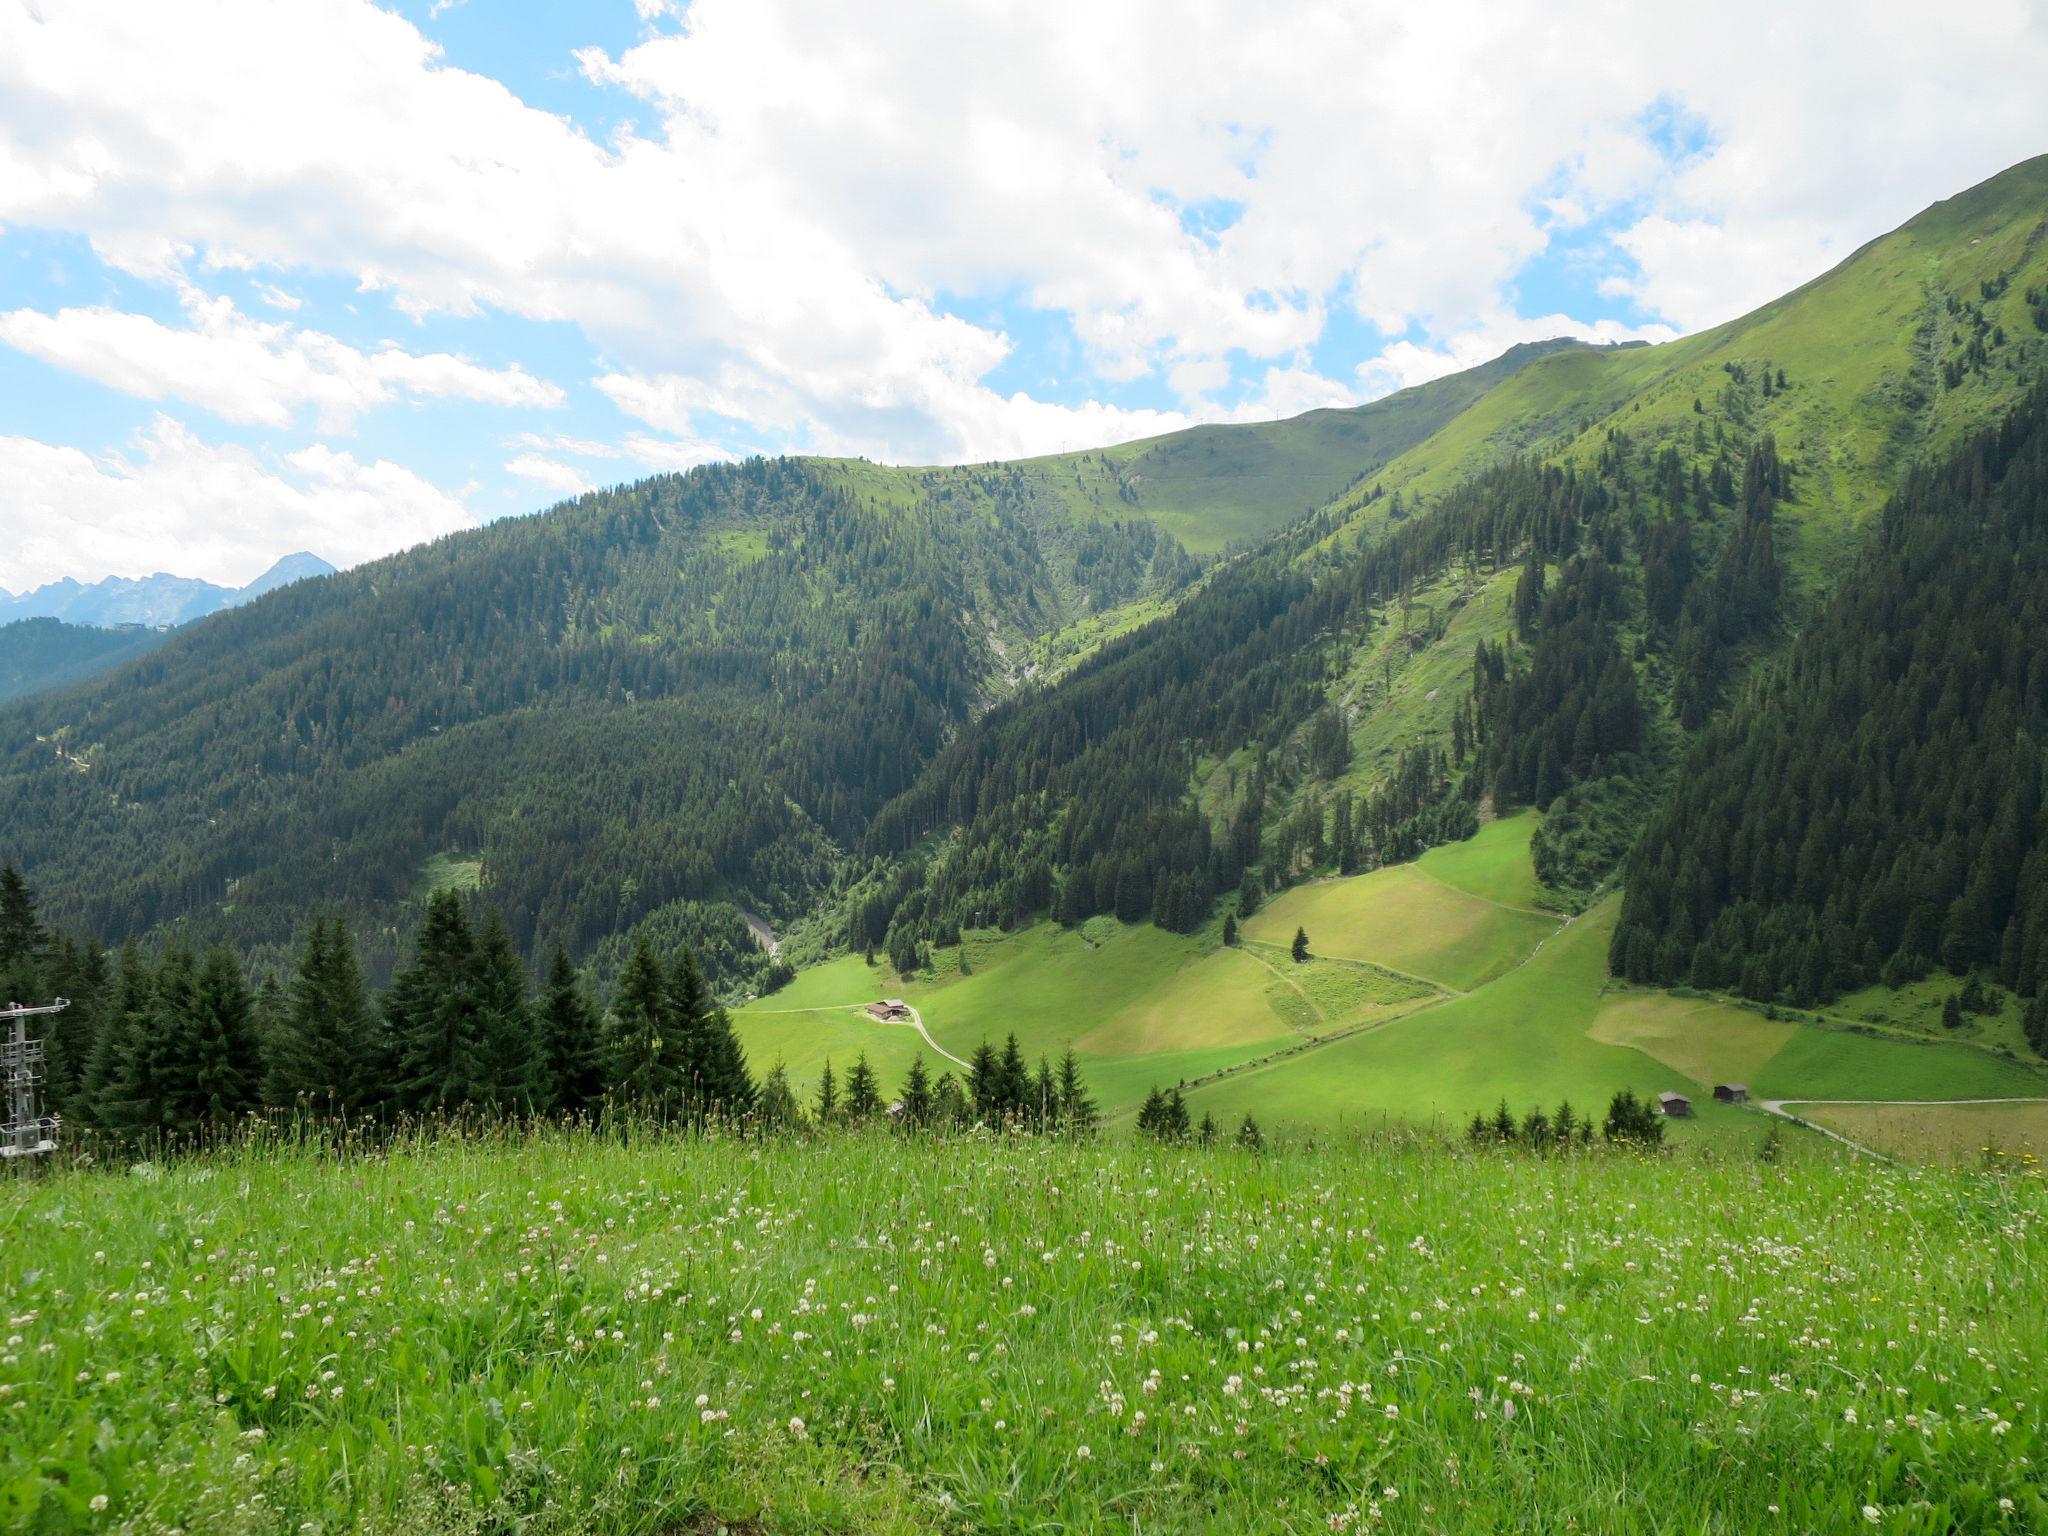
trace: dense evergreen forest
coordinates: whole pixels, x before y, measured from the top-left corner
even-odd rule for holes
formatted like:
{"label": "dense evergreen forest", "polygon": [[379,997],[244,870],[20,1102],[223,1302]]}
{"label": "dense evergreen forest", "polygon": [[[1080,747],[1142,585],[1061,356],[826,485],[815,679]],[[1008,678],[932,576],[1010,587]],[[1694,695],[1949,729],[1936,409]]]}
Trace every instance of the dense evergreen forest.
{"label": "dense evergreen forest", "polygon": [[579,957],[652,915],[702,944],[724,991],[760,983],[766,962],[709,932],[733,933],[742,907],[782,921],[809,908],[835,879],[835,858],[972,713],[992,672],[992,632],[1030,633],[1096,602],[1187,581],[1193,566],[1168,536],[1140,523],[1111,522],[1079,536],[993,498],[973,520],[938,505],[880,511],[855,504],[804,463],[777,461],[707,468],[591,495],[542,516],[493,524],[324,581],[300,584],[197,626],[111,679],[23,702],[0,718],[0,851],[33,874],[58,920],[107,942],[175,927],[189,943],[227,941],[274,963],[303,915],[313,871],[319,900],[350,916],[374,975],[396,965],[399,926],[432,886],[432,857],[486,885],[520,945],[561,943]]}
{"label": "dense evergreen forest", "polygon": [[799,1104],[779,1062],[757,1077],[689,946],[662,950],[641,932],[602,1004],[559,944],[535,984],[502,916],[446,890],[429,898],[402,967],[381,994],[367,984],[346,920],[324,913],[307,924],[291,964],[251,985],[246,958],[220,943],[201,953],[175,939],[152,958],[131,940],[112,955],[94,940],[50,932],[28,884],[11,865],[0,866],[0,996],[70,1001],[44,1028],[47,1064],[44,1109],[108,1145],[149,1152],[239,1133],[248,1117],[268,1113],[331,1129],[442,1120],[617,1121],[775,1129],[892,1119],[900,1128],[930,1130],[983,1125],[1035,1132],[1089,1132],[1097,1112],[1074,1055],[1029,1069],[1014,1033],[1000,1050],[984,1042],[965,1074],[930,1077],[919,1058],[891,1100],[863,1055],[848,1065],[843,1086],[828,1064],[814,1104]]}
{"label": "dense evergreen forest", "polygon": [[[1026,691],[973,721],[938,756],[914,788],[879,812],[865,842],[869,856],[898,863],[856,888],[847,916],[851,944],[884,947],[902,969],[967,925],[1006,925],[1038,910],[1074,923],[1099,912],[1187,931],[1207,920],[1219,895],[1234,891],[1241,912],[1286,880],[1318,868],[1349,872],[1403,859],[1475,829],[1478,803],[1569,808],[1540,854],[1566,884],[1591,884],[1613,868],[1656,771],[1649,718],[1717,695],[1751,648],[1777,621],[1783,578],[1772,537],[1777,503],[1791,488],[1774,440],[1702,418],[1690,440],[1649,455],[1616,427],[1588,470],[1510,459],[1368,539],[1326,513],[1222,567],[1168,615],[1108,644],[1054,687]],[[1344,657],[1382,626],[1427,645],[1435,618],[1417,627],[1409,598],[1420,585],[1452,578],[1477,582],[1519,565],[1515,637],[1476,654],[1471,699],[1448,740],[1405,747],[1375,791],[1362,796],[1333,786],[1348,761],[1349,712],[1328,686]],[[1249,748],[1256,756],[1220,819],[1198,808],[1189,790],[1199,760]],[[1644,699],[1638,674],[1652,668],[1672,698]],[[1276,786],[1281,763],[1300,792],[1283,815]],[[1747,370],[1733,369],[1729,391],[1757,387]]]}
{"label": "dense evergreen forest", "polygon": [[2003,424],[1981,434],[1946,462],[1918,470],[1887,509],[1869,545],[1824,609],[1762,681],[1704,731],[1628,862],[1626,902],[1612,952],[1616,970],[1635,980],[1722,988],[1807,1006],[1874,983],[1918,980],[1936,969],[1988,978],[2030,999],[2029,1040],[2048,1054],[2048,811],[2044,811],[2043,747],[2048,741],[2048,391],[2039,390]]}

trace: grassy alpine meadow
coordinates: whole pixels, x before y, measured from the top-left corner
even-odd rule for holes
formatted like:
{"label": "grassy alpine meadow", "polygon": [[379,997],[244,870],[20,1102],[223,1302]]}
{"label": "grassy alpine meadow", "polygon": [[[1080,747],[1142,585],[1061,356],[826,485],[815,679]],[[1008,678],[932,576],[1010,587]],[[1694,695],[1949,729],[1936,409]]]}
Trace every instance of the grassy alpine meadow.
{"label": "grassy alpine meadow", "polygon": [[1252,1151],[1019,1137],[613,1138],[554,1132],[426,1142],[345,1156],[255,1143],[169,1164],[11,1179],[1,1190],[0,1519],[8,1529],[213,1532],[1210,1531],[1950,1532],[2048,1529],[2040,1392],[2048,1363],[2048,1191],[2038,1176],[1604,1150],[1542,1159],[1404,1136]]}

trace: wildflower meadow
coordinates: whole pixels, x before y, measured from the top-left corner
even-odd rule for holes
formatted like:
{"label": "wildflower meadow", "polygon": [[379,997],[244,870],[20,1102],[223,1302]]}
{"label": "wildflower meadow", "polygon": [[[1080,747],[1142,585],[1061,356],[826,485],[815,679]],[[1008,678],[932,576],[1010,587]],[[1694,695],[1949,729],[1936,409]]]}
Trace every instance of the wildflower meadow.
{"label": "wildflower meadow", "polygon": [[346,1154],[253,1142],[186,1159],[6,1180],[0,1194],[0,1527],[31,1532],[1222,1531],[1943,1532],[2048,1530],[2040,1397],[2048,1387],[2048,1194],[2037,1175],[1895,1168],[1822,1155],[1779,1164],[1598,1150],[1537,1158],[1407,1136],[1276,1150],[999,1136],[629,1137],[549,1131],[429,1140]]}

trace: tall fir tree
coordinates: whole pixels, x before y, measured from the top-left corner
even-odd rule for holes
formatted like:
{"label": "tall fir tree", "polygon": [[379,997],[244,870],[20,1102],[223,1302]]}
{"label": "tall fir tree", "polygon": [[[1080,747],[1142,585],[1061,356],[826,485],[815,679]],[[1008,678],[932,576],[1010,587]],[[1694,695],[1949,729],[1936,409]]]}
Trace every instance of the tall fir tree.
{"label": "tall fir tree", "polygon": [[1082,1078],[1076,1053],[1070,1046],[1063,1055],[1059,1069],[1058,1091],[1061,1122],[1066,1129],[1082,1133],[1093,1132],[1099,1119],[1097,1108]]}
{"label": "tall fir tree", "polygon": [[542,1110],[571,1117],[595,1112],[603,1101],[605,1081],[598,1019],[584,991],[565,947],[555,945],[544,987],[537,1003],[538,1045],[544,1088]]}
{"label": "tall fir tree", "polygon": [[394,1057],[393,1097],[397,1108],[412,1114],[447,1113],[489,1098],[482,1028],[474,983],[476,946],[461,896],[450,888],[429,896],[411,962],[395,976],[382,1002]]}
{"label": "tall fir tree", "polygon": [[930,1077],[921,1055],[913,1058],[906,1075],[901,1096],[902,1122],[906,1127],[922,1127],[931,1123],[934,1111],[934,1101]]}
{"label": "tall fir tree", "polygon": [[665,1120],[683,1112],[688,1087],[682,1045],[672,1024],[668,977],[645,932],[637,937],[621,976],[608,1023],[607,1051],[612,1098],[622,1107]]}
{"label": "tall fir tree", "polygon": [[543,1093],[534,1022],[527,1000],[525,974],[510,931],[496,909],[488,913],[477,939],[473,971],[480,1067],[481,1101],[502,1114],[531,1114]]}
{"label": "tall fir tree", "polygon": [[390,1058],[383,1022],[371,1007],[346,921],[338,914],[311,923],[288,994],[288,1005],[275,1056],[264,1074],[264,1096],[269,1103],[284,1106],[302,1103],[319,1112],[358,1116],[379,1113],[387,1102]]}
{"label": "tall fir tree", "polygon": [[858,1056],[846,1079],[845,1104],[846,1119],[855,1123],[865,1122],[880,1112],[881,1106],[876,1077],[864,1050]]}

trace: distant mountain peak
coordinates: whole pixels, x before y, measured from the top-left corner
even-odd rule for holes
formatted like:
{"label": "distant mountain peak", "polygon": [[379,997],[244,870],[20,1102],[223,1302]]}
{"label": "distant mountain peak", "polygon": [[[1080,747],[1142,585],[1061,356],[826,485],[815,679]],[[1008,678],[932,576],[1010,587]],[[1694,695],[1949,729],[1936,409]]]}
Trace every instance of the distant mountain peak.
{"label": "distant mountain peak", "polygon": [[153,628],[179,625],[240,604],[298,580],[333,574],[336,568],[322,558],[305,550],[283,556],[247,586],[236,588],[161,571],[139,578],[110,576],[89,585],[67,576],[16,596],[0,590],[0,624],[26,618],[53,617],[74,624],[103,627],[138,624]]}

